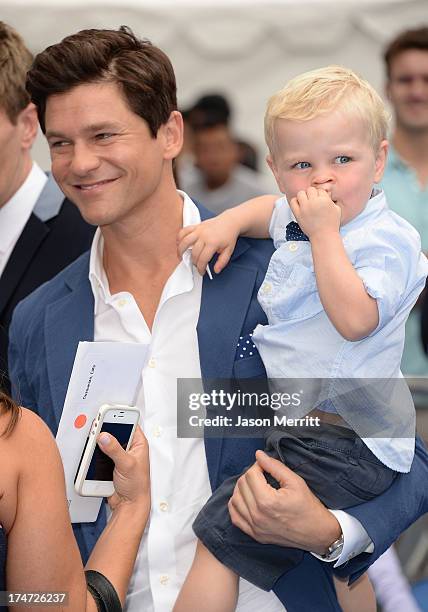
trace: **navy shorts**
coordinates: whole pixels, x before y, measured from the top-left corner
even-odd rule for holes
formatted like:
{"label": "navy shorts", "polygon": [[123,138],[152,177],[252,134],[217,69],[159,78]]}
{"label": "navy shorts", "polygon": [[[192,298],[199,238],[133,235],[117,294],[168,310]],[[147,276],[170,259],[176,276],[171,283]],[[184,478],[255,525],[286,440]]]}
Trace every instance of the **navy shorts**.
{"label": "navy shorts", "polygon": [[[381,494],[391,485],[397,473],[383,465],[354,432],[345,428],[323,423],[319,428],[307,426],[269,429],[265,437],[267,454],[279,460],[303,478],[317,497],[330,509],[342,509],[360,504]],[[244,472],[225,481],[214,493],[199,513],[193,525],[196,535],[218,560],[239,575],[264,590],[271,590],[278,578],[302,561],[304,552],[298,549],[259,543],[232,524],[228,509],[228,502],[233,493],[237,480]],[[267,482],[278,489],[279,483],[266,473]]]}

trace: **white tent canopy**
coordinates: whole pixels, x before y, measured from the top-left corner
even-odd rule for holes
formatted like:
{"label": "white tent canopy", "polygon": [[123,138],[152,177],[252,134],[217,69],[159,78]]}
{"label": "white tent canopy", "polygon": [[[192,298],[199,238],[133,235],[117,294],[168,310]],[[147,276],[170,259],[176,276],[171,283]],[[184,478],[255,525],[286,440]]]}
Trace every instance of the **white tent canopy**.
{"label": "white tent canopy", "polygon": [[[32,52],[37,52],[67,35],[84,28],[117,27],[122,24],[128,25],[139,35],[149,38],[167,52],[176,69],[180,105],[184,107],[192,103],[196,97],[204,93],[218,91],[227,95],[233,104],[235,129],[239,136],[251,141],[264,153],[263,130],[263,115],[267,98],[291,77],[300,72],[333,63],[346,65],[356,70],[371,82],[382,93],[383,87],[382,48],[389,39],[403,29],[428,23],[427,0],[360,0],[356,1],[330,0],[271,0],[267,3],[260,0],[202,0],[198,2],[155,0],[125,0],[119,3],[105,0],[47,0],[43,3],[31,0],[1,0],[0,19],[14,26],[24,37]],[[49,166],[46,149],[38,143],[35,154],[45,167]]]}

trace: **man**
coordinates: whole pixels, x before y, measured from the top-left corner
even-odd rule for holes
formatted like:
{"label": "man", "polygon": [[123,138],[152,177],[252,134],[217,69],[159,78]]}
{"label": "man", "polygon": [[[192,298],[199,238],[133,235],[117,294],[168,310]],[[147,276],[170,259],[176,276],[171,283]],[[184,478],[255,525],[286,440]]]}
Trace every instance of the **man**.
{"label": "man", "polygon": [[269,188],[263,175],[248,168],[239,163],[239,147],[232,135],[228,124],[214,117],[211,121],[208,116],[203,123],[193,123],[193,145],[194,161],[196,168],[200,172],[194,172],[188,177],[182,175],[182,187],[194,199],[204,203],[208,209],[217,214],[248,199],[267,193]]}
{"label": "man", "polygon": [[[391,139],[388,162],[382,184],[391,208],[411,223],[421,235],[422,249],[428,253],[428,26],[403,32],[388,45],[384,55],[387,76],[386,91],[394,112],[395,124]],[[428,375],[428,358],[424,355],[420,338],[420,322],[421,308],[428,308],[428,304],[422,305],[426,300],[422,297],[410,315],[406,327],[406,340],[402,362],[402,369],[405,375]]]}
{"label": "man", "polygon": [[[148,358],[137,399],[150,448],[152,495],[151,524],[143,537],[126,608],[131,612],[170,611],[192,561],[196,542],[190,524],[210,494],[223,480],[254,462],[255,449],[262,447],[262,440],[216,438],[182,439],[176,437],[176,381],[179,377],[212,379],[261,377],[266,374],[258,353],[241,360],[237,351],[240,336],[250,335],[257,324],[266,322],[256,297],[274,247],[269,241],[239,240],[228,268],[212,280],[201,277],[191,265],[189,252],[180,260],[177,254],[178,229],[206,218],[210,214],[174,188],[172,162],[182,147],[182,119],[176,108],[176,87],[172,66],[163,52],[146,41],[139,40],[127,29],[81,31],[38,55],[28,78],[28,87],[52,153],[52,171],[62,190],[72,199],[88,222],[99,225],[90,251],[17,307],[12,323],[10,354],[14,387],[20,390],[23,403],[39,412],[54,432],[57,428],[78,341],[104,340],[142,342],[148,345]],[[412,520],[428,509],[428,494],[419,484],[428,480],[428,459],[425,451],[419,443],[411,474],[398,479],[384,496],[346,512],[329,512],[310,491],[303,480],[270,457],[262,467],[282,483],[281,495],[267,484],[259,467],[247,472],[258,481],[249,485],[253,495],[250,507],[239,491],[234,494],[240,526],[259,540],[304,548],[345,566],[344,573],[356,579]],[[254,611],[301,610],[340,611],[331,581],[331,565],[305,553],[303,562],[274,585],[280,600],[242,581],[237,610]],[[74,530],[85,559],[106,521],[102,514],[95,525],[80,525]],[[310,576],[311,590],[305,587]]]}
{"label": "man", "polygon": [[38,124],[37,113],[25,89],[25,78],[32,61],[31,55],[20,36],[9,26],[0,21],[0,252],[0,373],[7,373],[7,333],[13,310],[18,302],[40,285],[51,278],[90,247],[94,229],[84,222],[76,208],[63,195],[52,178],[47,176],[31,158],[31,148],[37,134]]}

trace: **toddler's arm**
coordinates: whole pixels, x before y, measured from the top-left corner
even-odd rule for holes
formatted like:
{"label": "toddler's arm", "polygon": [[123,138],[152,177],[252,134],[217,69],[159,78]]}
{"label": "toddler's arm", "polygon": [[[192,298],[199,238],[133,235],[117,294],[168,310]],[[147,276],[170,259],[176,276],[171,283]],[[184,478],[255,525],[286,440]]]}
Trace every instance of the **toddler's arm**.
{"label": "toddler's arm", "polygon": [[187,226],[180,231],[178,237],[178,250],[180,257],[190,246],[192,250],[192,259],[200,274],[204,273],[207,265],[215,253],[220,253],[213,270],[218,273],[227,265],[239,235],[255,238],[269,238],[269,227],[276,196],[265,195],[249,200],[240,205],[225,211],[218,216],[195,225]]}
{"label": "toddler's arm", "polygon": [[352,341],[360,340],[372,332],[379,324],[379,314],[376,300],[368,295],[363,283],[348,258],[339,231],[340,226],[341,210],[331,199],[326,191],[311,187],[306,191],[301,191],[290,202],[290,206],[299,224],[310,240],[319,295],[324,308],[329,318],[339,333],[346,339]]}

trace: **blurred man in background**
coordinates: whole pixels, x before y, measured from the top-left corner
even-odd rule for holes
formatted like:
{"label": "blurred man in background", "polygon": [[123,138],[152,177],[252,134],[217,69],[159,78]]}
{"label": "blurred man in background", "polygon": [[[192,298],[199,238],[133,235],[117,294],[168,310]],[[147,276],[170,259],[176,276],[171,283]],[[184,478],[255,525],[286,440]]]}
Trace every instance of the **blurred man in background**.
{"label": "blurred man in background", "polygon": [[243,165],[242,152],[244,143],[236,140],[230,128],[231,112],[230,105],[225,97],[219,94],[210,94],[201,97],[186,114],[189,128],[185,134],[185,142],[190,140],[194,166],[190,169],[182,163],[179,171],[180,185],[192,198],[201,202],[216,214],[245,200],[272,191],[264,175]]}
{"label": "blurred man in background", "polygon": [[[403,32],[390,42],[384,53],[387,80],[386,91],[393,110],[395,125],[390,140],[389,159],[382,183],[391,209],[409,221],[420,232],[423,251],[428,252],[428,26]],[[420,316],[425,300],[424,293],[410,315],[406,327],[406,340],[402,362],[402,370],[404,374],[419,375],[428,375],[428,360],[423,352],[420,329]]]}
{"label": "blurred man in background", "polygon": [[15,305],[40,285],[51,278],[90,247],[94,228],[85,223],[74,205],[64,197],[51,176],[46,175],[31,158],[31,148],[37,135],[38,125],[37,113],[25,89],[26,74],[32,62],[32,57],[18,33],[5,23],[0,22],[0,244],[0,372],[6,375],[3,384],[7,389],[7,363],[8,329]]}
{"label": "blurred man in background", "polygon": [[216,122],[194,126],[193,143],[193,148],[195,159],[195,164],[199,172],[193,179],[186,184],[183,180],[183,188],[194,199],[202,202],[215,213],[219,213],[250,198],[265,194],[270,191],[264,176],[246,167],[239,163],[239,148],[227,124]]}

